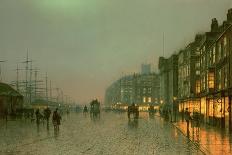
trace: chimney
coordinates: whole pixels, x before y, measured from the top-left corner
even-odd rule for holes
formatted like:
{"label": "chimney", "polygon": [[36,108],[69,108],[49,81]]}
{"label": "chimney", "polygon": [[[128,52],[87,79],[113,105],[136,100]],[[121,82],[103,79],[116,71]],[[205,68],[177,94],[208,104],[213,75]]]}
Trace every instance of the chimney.
{"label": "chimney", "polygon": [[218,23],[218,22],[216,18],[214,18],[212,19],[211,28],[211,32],[217,32],[218,30],[218,26],[219,28]]}
{"label": "chimney", "polygon": [[227,17],[227,21],[230,23],[232,23],[232,8],[228,10]]}

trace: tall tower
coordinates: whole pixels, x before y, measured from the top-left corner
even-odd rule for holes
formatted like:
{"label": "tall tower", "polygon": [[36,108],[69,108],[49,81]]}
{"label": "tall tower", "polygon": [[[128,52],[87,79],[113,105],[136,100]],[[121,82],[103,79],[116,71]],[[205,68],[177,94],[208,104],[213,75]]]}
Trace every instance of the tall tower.
{"label": "tall tower", "polygon": [[141,67],[141,74],[150,74],[151,72],[151,64],[142,64]]}

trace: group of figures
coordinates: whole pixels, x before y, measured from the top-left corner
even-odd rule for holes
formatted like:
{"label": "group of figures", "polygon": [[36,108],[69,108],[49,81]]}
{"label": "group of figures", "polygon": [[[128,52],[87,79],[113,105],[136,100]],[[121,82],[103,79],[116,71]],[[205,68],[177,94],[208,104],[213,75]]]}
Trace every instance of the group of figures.
{"label": "group of figures", "polygon": [[134,119],[138,119],[139,117],[139,107],[137,106],[133,103],[132,105],[128,106],[128,112],[127,110],[128,118],[129,119],[131,119],[131,113]]}
{"label": "group of figures", "polygon": [[[49,123],[51,114],[51,110],[47,107],[45,110],[44,108],[43,115],[41,114],[39,109],[37,109],[35,113],[36,117],[36,123],[39,127],[40,122],[46,120],[47,124],[47,128],[49,128]],[[61,119],[62,119],[61,116],[58,111],[58,108],[56,108],[53,113],[52,118],[52,122],[54,126],[55,131],[56,130],[59,130],[59,127]]]}

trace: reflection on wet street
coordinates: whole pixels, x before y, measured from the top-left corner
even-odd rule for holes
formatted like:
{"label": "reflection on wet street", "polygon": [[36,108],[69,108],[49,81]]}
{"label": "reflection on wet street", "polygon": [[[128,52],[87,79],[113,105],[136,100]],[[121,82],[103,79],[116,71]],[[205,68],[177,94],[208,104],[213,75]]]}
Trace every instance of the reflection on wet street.
{"label": "reflection on wet street", "polygon": [[149,118],[147,113],[141,113],[139,119],[134,119],[128,120],[126,113],[117,114],[117,113],[110,112],[108,113],[102,113],[100,118],[90,118],[89,115],[85,116],[82,114],[71,114],[63,117],[59,131],[54,129],[50,122],[50,127],[48,128],[46,123],[42,123],[37,126],[36,123],[23,120],[13,121],[9,121],[6,125],[5,122],[0,122],[0,154],[13,155],[27,154],[31,155],[40,154],[49,154],[53,155],[62,154],[72,155],[85,154],[129,154],[127,155],[135,154],[139,155],[148,154],[168,154],[166,155],[175,154],[203,154],[196,145],[190,141],[172,125],[159,117],[155,117]]}
{"label": "reflection on wet street", "polygon": [[200,147],[206,154],[220,154],[218,155],[225,154],[232,154],[232,136],[230,132],[229,134],[229,131],[206,125],[202,124],[201,125],[200,127],[197,127],[191,124],[189,128],[189,131],[187,131],[186,126],[186,122],[178,121],[180,122],[175,123],[175,124],[185,135],[189,135],[190,140]]}

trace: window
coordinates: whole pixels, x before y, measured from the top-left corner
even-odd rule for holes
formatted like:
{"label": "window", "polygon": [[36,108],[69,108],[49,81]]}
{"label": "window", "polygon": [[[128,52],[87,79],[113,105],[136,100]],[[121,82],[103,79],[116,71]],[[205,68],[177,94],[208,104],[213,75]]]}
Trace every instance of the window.
{"label": "window", "polygon": [[148,88],[148,93],[151,93],[152,89],[150,88]]}
{"label": "window", "polygon": [[209,72],[208,75],[208,87],[209,89],[213,89],[214,87],[214,73],[213,72]]}
{"label": "window", "polygon": [[218,61],[220,61],[221,57],[221,43],[219,41],[218,46]]}
{"label": "window", "polygon": [[145,104],[146,101],[146,97],[143,97],[143,101]]}
{"label": "window", "polygon": [[151,102],[151,97],[148,97],[148,102],[151,103],[152,101]]}
{"label": "window", "polygon": [[202,81],[202,90],[205,90],[206,79],[205,74],[203,74]]}
{"label": "window", "polygon": [[198,62],[200,61],[196,62],[195,66],[196,64],[196,68],[200,68],[200,62]]}
{"label": "window", "polygon": [[227,80],[228,82],[227,75],[227,67],[225,67],[224,78],[224,88],[227,88]]}
{"label": "window", "polygon": [[226,57],[227,53],[227,38],[225,36],[223,39],[223,47],[224,57]]}
{"label": "window", "polygon": [[215,57],[216,53],[216,50],[214,45],[212,53],[212,62],[214,65],[215,61],[216,55]]}
{"label": "window", "polygon": [[200,93],[200,81],[198,79],[196,82],[196,92],[197,94]]}
{"label": "window", "polygon": [[217,77],[218,81],[217,79],[218,83],[218,89],[221,90],[221,70],[219,70],[218,73],[218,79]]}
{"label": "window", "polygon": [[146,92],[146,88],[143,88],[143,94],[147,93]]}

